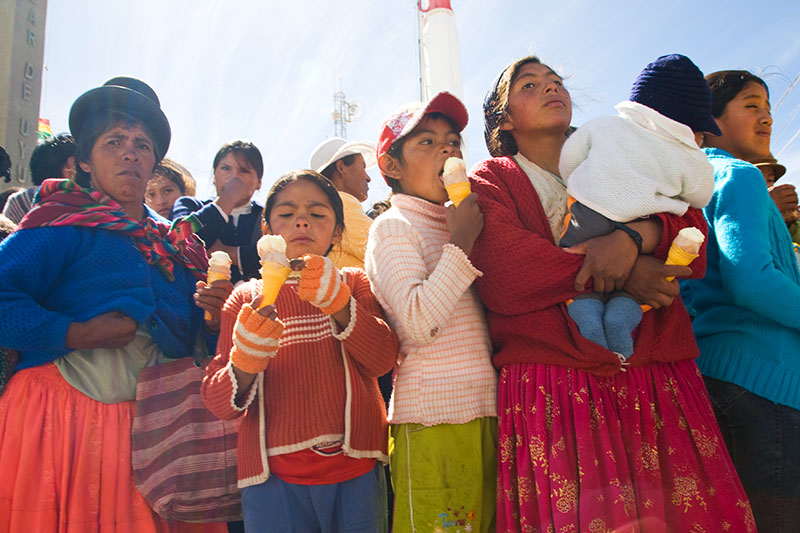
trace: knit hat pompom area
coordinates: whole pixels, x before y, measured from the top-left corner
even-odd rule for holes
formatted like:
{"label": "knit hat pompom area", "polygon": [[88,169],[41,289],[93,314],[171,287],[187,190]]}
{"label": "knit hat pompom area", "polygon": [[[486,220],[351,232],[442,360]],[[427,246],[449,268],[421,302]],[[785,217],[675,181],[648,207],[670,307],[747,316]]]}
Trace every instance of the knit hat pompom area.
{"label": "knit hat pompom area", "polygon": [[712,103],[711,92],[702,72],[688,57],[678,54],[663,55],[647,65],[634,82],[630,95],[629,100],[646,106],[671,119],[690,127],[695,132],[708,132],[718,136],[722,134],[712,115]]}

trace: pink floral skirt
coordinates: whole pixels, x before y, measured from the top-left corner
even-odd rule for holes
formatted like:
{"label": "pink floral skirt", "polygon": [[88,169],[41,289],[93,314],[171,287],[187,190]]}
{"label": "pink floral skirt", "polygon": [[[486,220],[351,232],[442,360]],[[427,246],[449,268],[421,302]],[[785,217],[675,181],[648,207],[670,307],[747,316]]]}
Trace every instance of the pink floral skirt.
{"label": "pink floral skirt", "polygon": [[513,364],[502,367],[499,387],[497,532],[707,532],[750,532],[756,530],[750,506],[724,444],[701,377],[694,360],[666,364],[654,364],[603,377],[560,366],[533,364]]}

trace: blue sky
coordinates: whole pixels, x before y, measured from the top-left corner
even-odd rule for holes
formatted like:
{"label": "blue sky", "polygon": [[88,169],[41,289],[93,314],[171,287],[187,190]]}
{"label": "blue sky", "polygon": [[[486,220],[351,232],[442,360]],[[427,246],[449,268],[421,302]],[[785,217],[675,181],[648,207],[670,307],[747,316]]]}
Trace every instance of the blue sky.
{"label": "blue sky", "polygon": [[[333,93],[341,88],[349,99],[364,103],[364,116],[348,125],[347,138],[375,140],[382,119],[401,105],[419,98],[416,6],[413,0],[274,1],[146,0],[131,2],[84,0],[48,0],[45,51],[46,69],[40,115],[50,119],[54,132],[66,131],[68,111],[77,96],[119,74],[142,78],[156,90],[174,131],[168,155],[188,167],[197,179],[200,196],[211,195],[211,162],[218,147],[235,137],[251,140],[262,150],[265,162],[264,186],[255,198],[262,202],[271,183],[286,171],[307,166],[309,155],[318,143],[334,134]],[[533,52],[564,75],[575,105],[573,124],[578,126],[596,116],[614,113],[613,105],[627,98],[633,80],[646,64],[664,53],[685,53],[706,73],[724,69],[747,69],[763,76],[769,85],[774,114],[772,149],[777,154],[800,129],[800,88],[791,93],[778,107],[778,101],[800,72],[800,1],[615,1],[568,0],[560,3],[531,0],[452,0],[460,39],[464,99],[472,119],[464,134],[470,165],[488,156],[482,138],[481,102],[492,81],[508,62]],[[800,183],[800,137],[778,157],[789,169],[786,180]],[[383,199],[389,192],[374,169],[369,201]]]}

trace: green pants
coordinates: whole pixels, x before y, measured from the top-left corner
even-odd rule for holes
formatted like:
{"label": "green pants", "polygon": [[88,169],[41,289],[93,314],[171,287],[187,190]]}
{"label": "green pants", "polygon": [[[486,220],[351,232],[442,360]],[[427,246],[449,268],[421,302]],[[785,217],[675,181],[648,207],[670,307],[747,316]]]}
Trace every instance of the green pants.
{"label": "green pants", "polygon": [[420,424],[400,424],[391,426],[390,453],[391,476],[395,494],[393,529],[396,533],[442,531],[464,531],[468,524],[474,532],[495,532],[496,494],[496,457],[497,429],[496,418],[476,419],[465,424],[443,424],[427,427]]}

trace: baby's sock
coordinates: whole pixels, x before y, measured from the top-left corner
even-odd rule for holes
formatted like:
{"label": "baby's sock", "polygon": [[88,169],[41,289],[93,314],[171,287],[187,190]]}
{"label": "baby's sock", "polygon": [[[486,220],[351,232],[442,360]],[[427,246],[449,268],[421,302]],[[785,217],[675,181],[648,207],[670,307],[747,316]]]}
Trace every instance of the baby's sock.
{"label": "baby's sock", "polygon": [[609,350],[619,353],[627,359],[633,354],[634,348],[632,333],[641,321],[642,315],[641,305],[629,297],[619,296],[611,299],[605,304],[604,327]]}
{"label": "baby's sock", "polygon": [[583,298],[581,299],[576,299],[568,305],[567,309],[570,316],[576,323],[582,336],[589,340],[608,349],[603,323],[603,318],[605,305],[601,300],[590,298]]}

